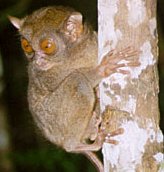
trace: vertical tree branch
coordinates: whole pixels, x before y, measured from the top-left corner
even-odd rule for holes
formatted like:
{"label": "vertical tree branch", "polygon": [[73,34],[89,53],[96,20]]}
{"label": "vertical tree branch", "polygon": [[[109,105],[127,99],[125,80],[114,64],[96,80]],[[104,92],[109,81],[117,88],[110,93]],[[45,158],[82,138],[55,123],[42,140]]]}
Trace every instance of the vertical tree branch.
{"label": "vertical tree branch", "polygon": [[117,136],[114,138],[119,141],[119,145],[112,145],[105,143],[103,149],[105,172],[150,172],[157,172],[159,168],[159,164],[163,159],[162,147],[163,143],[163,136],[159,126],[159,118],[158,95],[159,90],[158,85],[158,75],[157,66],[158,54],[157,43],[158,39],[157,35],[156,14],[156,0],[98,0],[98,11],[99,23],[98,30],[99,52],[99,62],[106,53],[112,49],[120,50],[126,48],[127,46],[131,46],[140,51],[139,58],[140,66],[136,67],[125,67],[130,73],[128,76],[120,73],[115,73],[108,78],[103,80],[100,86],[100,98],[101,110],[103,111],[107,109],[107,105],[111,105],[114,109],[118,109],[121,111],[106,111],[104,115],[110,115],[110,130],[114,130],[121,126],[125,131],[123,135]]}

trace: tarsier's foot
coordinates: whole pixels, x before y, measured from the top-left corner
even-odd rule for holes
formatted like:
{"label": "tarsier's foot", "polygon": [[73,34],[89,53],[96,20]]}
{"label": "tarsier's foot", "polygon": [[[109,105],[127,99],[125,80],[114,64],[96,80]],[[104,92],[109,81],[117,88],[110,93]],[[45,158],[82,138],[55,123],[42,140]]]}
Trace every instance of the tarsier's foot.
{"label": "tarsier's foot", "polygon": [[97,137],[96,141],[97,143],[98,144],[102,146],[102,145],[104,142],[117,145],[119,142],[113,139],[110,139],[113,137],[124,133],[124,129],[122,128],[120,128],[112,132],[108,133],[105,132],[105,130],[100,130]]}
{"label": "tarsier's foot", "polygon": [[102,60],[102,61],[98,67],[97,69],[100,76],[101,75],[102,77],[106,77],[112,74],[113,73],[117,72],[125,74],[126,74],[130,73],[126,70],[121,69],[119,68],[126,67],[135,67],[140,65],[139,61],[138,63],[138,58],[135,58],[133,57],[139,55],[139,51],[134,50],[132,47],[128,47],[123,50],[118,52],[117,52],[114,50],[110,51]]}

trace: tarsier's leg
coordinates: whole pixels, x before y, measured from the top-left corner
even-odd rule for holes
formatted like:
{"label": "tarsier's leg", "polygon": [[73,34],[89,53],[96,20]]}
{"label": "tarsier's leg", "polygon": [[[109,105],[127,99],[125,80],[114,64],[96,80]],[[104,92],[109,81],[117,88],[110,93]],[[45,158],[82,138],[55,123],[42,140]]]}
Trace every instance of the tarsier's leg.
{"label": "tarsier's leg", "polygon": [[[89,124],[87,129],[86,132],[88,135],[85,137],[88,138],[92,141],[94,141],[96,138],[99,131],[99,127],[102,121],[102,118],[100,114],[99,115],[95,112],[97,111],[95,110],[92,115],[92,117]],[[96,108],[98,106],[97,104]]]}
{"label": "tarsier's leg", "polygon": [[90,151],[85,151],[81,153],[88,157],[89,160],[90,158],[91,162],[93,162],[99,172],[104,172],[103,164],[102,163],[98,158],[96,154]]}
{"label": "tarsier's leg", "polygon": [[103,167],[102,163],[98,158],[95,153],[92,152],[97,151],[101,149],[103,142],[109,142],[107,143],[117,144],[118,142],[114,140],[111,140],[110,137],[118,135],[123,133],[123,128],[122,130],[121,128],[117,130],[106,135],[103,130],[99,132],[97,137],[94,143],[92,144],[80,144],[75,148],[74,152],[81,153],[85,155],[94,163],[97,168],[99,172],[103,172]]}

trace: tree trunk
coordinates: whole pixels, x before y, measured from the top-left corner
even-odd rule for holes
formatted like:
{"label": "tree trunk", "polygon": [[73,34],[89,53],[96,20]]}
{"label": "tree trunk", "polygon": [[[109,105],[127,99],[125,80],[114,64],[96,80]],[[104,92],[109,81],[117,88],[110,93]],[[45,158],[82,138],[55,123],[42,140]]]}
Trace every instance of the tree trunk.
{"label": "tree trunk", "polygon": [[99,62],[106,53],[112,49],[116,49],[118,51],[130,46],[139,51],[139,59],[140,65],[137,67],[125,67],[129,72],[129,74],[114,73],[109,77],[103,80],[100,84],[100,100],[101,110],[104,111],[109,104],[114,110],[108,110],[103,114],[106,116],[110,116],[109,127],[111,131],[120,128],[118,127],[124,128],[124,133],[113,138],[119,141],[119,145],[112,145],[104,142],[103,148],[104,164],[105,172],[158,172],[160,164],[163,159],[162,147],[163,143],[163,136],[159,126],[159,118],[158,95],[159,91],[158,82],[157,60],[158,52],[157,43],[158,39],[157,35],[156,14],[156,0],[98,0],[98,16],[99,20],[98,24],[99,56]]}

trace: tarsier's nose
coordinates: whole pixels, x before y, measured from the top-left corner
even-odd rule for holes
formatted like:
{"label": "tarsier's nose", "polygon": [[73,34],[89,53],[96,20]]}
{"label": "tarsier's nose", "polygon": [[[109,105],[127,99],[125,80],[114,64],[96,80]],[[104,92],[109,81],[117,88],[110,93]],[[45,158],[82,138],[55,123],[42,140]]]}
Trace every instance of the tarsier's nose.
{"label": "tarsier's nose", "polygon": [[42,66],[45,62],[45,60],[41,57],[37,59],[36,59],[35,63],[40,66]]}
{"label": "tarsier's nose", "polygon": [[45,63],[45,54],[42,52],[37,52],[35,58],[35,63],[40,66],[41,65],[44,63]]}
{"label": "tarsier's nose", "polygon": [[46,55],[43,53],[40,52],[36,54],[34,62],[37,69],[45,71],[51,68],[54,64],[49,62],[47,58],[46,60]]}

